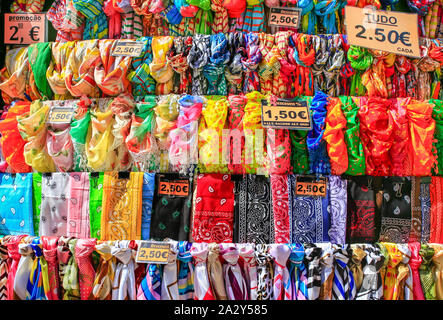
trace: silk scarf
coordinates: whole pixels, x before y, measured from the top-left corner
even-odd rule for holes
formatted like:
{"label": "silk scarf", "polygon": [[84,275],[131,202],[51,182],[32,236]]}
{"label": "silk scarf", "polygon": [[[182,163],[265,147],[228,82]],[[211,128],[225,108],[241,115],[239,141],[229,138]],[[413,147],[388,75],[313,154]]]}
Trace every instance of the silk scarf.
{"label": "silk scarf", "polygon": [[68,207],[67,235],[72,237],[81,238],[90,238],[90,216],[89,199],[90,193],[89,182],[89,175],[86,171],[81,173],[70,173],[70,199]]}

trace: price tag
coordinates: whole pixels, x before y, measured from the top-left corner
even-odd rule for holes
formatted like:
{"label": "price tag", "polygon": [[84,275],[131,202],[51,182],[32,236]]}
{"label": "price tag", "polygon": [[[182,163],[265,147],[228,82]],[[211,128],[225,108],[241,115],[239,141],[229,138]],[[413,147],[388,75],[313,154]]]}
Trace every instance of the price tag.
{"label": "price tag", "polygon": [[60,124],[67,123],[71,123],[71,120],[74,114],[74,110],[73,108],[65,107],[52,107],[50,110],[47,121],[49,123]]}
{"label": "price tag", "polygon": [[46,15],[43,13],[34,14],[26,13],[21,13],[19,14],[5,14],[4,17],[5,34],[4,43],[7,44],[29,44],[41,42],[46,42]]}
{"label": "price tag", "polygon": [[126,41],[118,40],[116,44],[114,46],[113,50],[111,54],[113,56],[122,56],[139,57],[141,54],[144,43],[140,41],[132,41],[124,40]]}
{"label": "price tag", "polygon": [[186,180],[164,181],[160,178],[158,190],[158,194],[160,195],[177,196],[185,197],[189,195],[189,182],[190,181]]}
{"label": "price tag", "polygon": [[418,33],[418,16],[417,14],[378,10],[374,10],[371,8],[362,8],[347,6],[345,8],[345,22],[347,35],[349,44],[384,51],[416,58],[420,58],[419,40]]}
{"label": "price tag", "polygon": [[274,103],[269,104],[267,100],[262,100],[262,126],[266,127],[299,130],[311,130],[311,122],[310,111],[306,101],[296,101],[278,98]]}
{"label": "price tag", "polygon": [[299,28],[301,12],[302,12],[301,8],[289,8],[291,7],[284,8],[278,7],[270,8],[270,13],[268,23],[268,25],[272,25],[286,27]]}
{"label": "price tag", "polygon": [[295,195],[302,196],[313,196],[326,197],[327,183],[327,178],[320,178],[314,181],[312,178],[299,176],[301,177],[297,177],[296,182]]}
{"label": "price tag", "polygon": [[167,264],[170,250],[170,244],[161,242],[151,242],[143,241],[139,243],[136,259],[136,263],[146,263],[163,264]]}

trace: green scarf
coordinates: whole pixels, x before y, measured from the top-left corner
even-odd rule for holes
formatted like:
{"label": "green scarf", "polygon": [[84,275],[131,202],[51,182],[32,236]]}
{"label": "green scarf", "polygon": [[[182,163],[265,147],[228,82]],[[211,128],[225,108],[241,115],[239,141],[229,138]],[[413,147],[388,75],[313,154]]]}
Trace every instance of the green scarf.
{"label": "green scarf", "polygon": [[52,58],[52,47],[51,43],[35,43],[28,46],[28,57],[31,68],[34,75],[35,84],[39,91],[41,95],[43,100],[51,100],[53,97],[53,93],[49,84],[47,80],[46,73]]}
{"label": "green scarf", "polygon": [[425,296],[426,300],[436,300],[436,292],[434,278],[434,270],[433,262],[432,258],[433,258],[435,252],[433,248],[426,244],[422,244],[421,248],[419,252],[422,259],[422,262],[419,268],[420,281],[422,286],[423,292]]}
{"label": "green scarf", "polygon": [[78,239],[71,239],[68,243],[69,248],[72,254],[66,266],[65,273],[63,279],[63,287],[65,291],[64,293],[63,300],[80,300],[80,294],[78,274],[78,266],[75,259],[75,247]]}
{"label": "green scarf", "polygon": [[91,238],[97,238],[97,240],[101,240],[100,239],[101,217],[102,211],[103,185],[104,174],[99,172],[98,176],[94,175],[95,174],[90,174],[90,195],[89,193],[90,199],[89,203],[90,213],[90,228]]}
{"label": "green scarf", "polygon": [[435,142],[433,144],[434,148],[434,153],[437,157],[437,163],[433,166],[432,171],[432,175],[443,175],[443,101],[439,100],[431,99],[428,102],[434,104],[433,112],[432,116],[436,123],[436,127],[434,133],[434,138]]}
{"label": "green scarf", "polygon": [[42,173],[34,172],[33,175],[33,182],[32,186],[33,190],[33,216],[34,230],[35,236],[39,236],[39,225],[41,209],[41,199]]}
{"label": "green scarf", "polygon": [[[305,174],[309,173],[309,155],[307,147],[306,141],[308,130],[290,130],[291,148],[291,164],[293,168],[293,172],[296,174]],[[303,97],[300,99],[307,102],[309,106],[313,97]]]}

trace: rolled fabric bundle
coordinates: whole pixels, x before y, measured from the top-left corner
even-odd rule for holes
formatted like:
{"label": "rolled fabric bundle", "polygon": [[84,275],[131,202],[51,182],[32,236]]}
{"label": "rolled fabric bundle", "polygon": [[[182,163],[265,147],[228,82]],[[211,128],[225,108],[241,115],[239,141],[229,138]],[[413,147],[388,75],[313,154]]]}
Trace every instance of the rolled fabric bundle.
{"label": "rolled fabric bundle", "polygon": [[298,93],[297,95],[314,95],[313,86],[313,75],[311,67],[315,60],[315,51],[313,45],[313,36],[302,34],[294,34],[293,37],[295,44],[293,57],[299,66],[297,71],[299,76],[300,81]]}
{"label": "rolled fabric bundle", "polygon": [[101,172],[110,171],[115,165],[115,160],[116,156],[111,148],[114,138],[112,134],[112,131],[114,123],[114,118],[113,113],[109,105],[111,103],[110,99],[100,99],[90,108],[91,116],[91,121],[86,140],[86,144],[85,146],[88,163],[88,170],[95,172]]}
{"label": "rolled fabric bundle", "polygon": [[152,49],[151,45],[152,41],[152,37],[142,37],[135,40],[138,42],[143,42],[143,46],[141,54],[139,57],[134,57],[132,60],[132,71],[128,73],[127,78],[131,83],[132,88],[132,92],[134,97],[147,95],[155,93],[156,82],[152,77],[150,73],[150,65],[152,61]]}
{"label": "rolled fabric bundle", "polygon": [[247,5],[245,13],[244,12],[243,32],[252,32],[257,33],[265,31],[265,22],[264,24],[265,16],[264,9],[263,0],[247,0]]}
{"label": "rolled fabric bundle", "polygon": [[22,137],[18,128],[18,122],[17,117],[29,114],[31,103],[26,101],[15,101],[9,108],[4,118],[0,123],[0,127],[1,141],[0,139],[1,150],[3,157],[7,163],[12,169],[12,173],[20,173],[31,172],[32,168],[25,162],[24,153],[24,147],[26,143],[23,137]]}
{"label": "rolled fabric bundle", "polygon": [[326,92],[327,87],[327,83],[325,77],[325,72],[324,70],[332,52],[328,46],[328,40],[327,36],[323,35],[318,35],[313,37],[313,45],[315,52],[315,60],[311,67],[313,72],[314,88],[315,91],[322,91]]}
{"label": "rolled fabric bundle", "polygon": [[179,102],[180,109],[176,124],[177,128],[170,131],[169,136],[170,145],[169,150],[169,160],[175,170],[173,171],[186,172],[192,169],[192,165],[198,163],[198,122],[202,112],[203,106],[206,102],[204,97],[187,95],[179,99],[178,104]]}
{"label": "rolled fabric bundle", "polygon": [[192,87],[191,91],[193,95],[202,95],[206,93],[207,89],[207,85],[206,80],[202,72],[203,67],[208,63],[209,59],[209,52],[210,36],[206,35],[196,34],[193,38],[193,44],[188,56],[187,59],[189,66],[192,70]]}
{"label": "rolled fabric bundle", "polygon": [[326,105],[327,112],[323,137],[326,142],[327,149],[331,167],[331,174],[336,175],[341,175],[348,169],[348,155],[347,147],[345,142],[344,133],[346,129],[347,121],[343,114],[341,107],[341,102],[339,98],[335,98],[329,97],[327,107]]}
{"label": "rolled fabric bundle", "polygon": [[51,43],[47,42],[48,43],[41,43],[31,44],[28,48],[28,55],[29,63],[31,71],[30,78],[32,78],[38,91],[36,95],[40,95],[43,100],[49,100],[53,98],[53,93],[49,84],[46,77],[46,73],[52,57]]}
{"label": "rolled fabric bundle", "polygon": [[393,142],[389,152],[392,163],[391,172],[391,176],[410,176],[412,171],[412,165],[409,153],[409,147],[410,143],[409,138],[409,126],[407,116],[407,106],[409,99],[398,98],[392,100],[392,104],[389,111],[392,117],[394,129],[392,134]]}
{"label": "rolled fabric bundle", "polygon": [[261,123],[261,100],[265,98],[261,93],[254,91],[246,94],[247,102],[245,106],[245,113],[243,119],[243,127],[245,138],[245,169],[246,173],[255,174],[264,174],[268,172],[268,159],[265,147],[264,140],[265,133]]}
{"label": "rolled fabric bundle", "polygon": [[265,33],[258,34],[259,38],[259,47],[262,59],[259,63],[258,69],[258,73],[260,81],[260,91],[264,94],[272,94],[273,78],[274,74],[273,70],[273,66],[271,62],[271,50],[274,44],[274,35]]}
{"label": "rolled fabric bundle", "polygon": [[309,163],[311,172],[317,174],[322,174],[329,175],[331,168],[330,161],[328,156],[326,143],[323,139],[325,128],[325,122],[327,114],[327,108],[326,110],[328,96],[319,90],[312,100],[311,104],[313,128],[308,133],[306,142],[309,154]]}
{"label": "rolled fabric bundle", "polygon": [[159,161],[157,153],[157,144],[153,134],[155,126],[155,113],[154,109],[157,105],[155,96],[147,96],[144,102],[137,103],[132,117],[130,131],[125,141],[128,150],[131,156],[133,168],[137,171],[142,171],[140,172],[149,171],[151,172],[157,170]]}
{"label": "rolled fabric bundle", "polygon": [[118,171],[126,171],[130,169],[131,165],[131,158],[127,146],[125,142],[130,132],[132,115],[135,103],[131,95],[127,93],[123,93],[113,99],[109,106],[114,116],[114,121],[112,130],[112,134],[114,138],[111,147],[112,152],[115,153],[115,165],[113,166],[113,170]]}
{"label": "rolled fabric bundle", "polygon": [[100,40],[98,43],[98,49],[100,53],[100,57],[95,65],[94,74],[94,79],[97,85],[105,95],[112,96],[117,96],[127,91],[130,83],[127,78],[127,74],[131,65],[131,56],[122,56],[114,57],[111,53],[117,45],[119,41],[109,40]]}
{"label": "rolled fabric bundle", "polygon": [[27,94],[26,89],[29,76],[29,61],[27,49],[26,47],[22,47],[9,50],[6,54],[5,61],[5,67],[0,72],[0,90],[2,91],[2,95],[6,103],[9,103],[16,99],[25,100],[32,100]]}
{"label": "rolled fabric bundle", "polygon": [[71,54],[73,51],[75,46],[75,42],[70,41],[70,42],[61,43],[57,42],[52,43],[52,59],[47,69],[46,73],[46,77],[49,84],[54,94],[54,99],[59,100],[64,100],[68,99],[72,97],[66,86],[65,80],[68,62]]}
{"label": "rolled fabric bundle", "polygon": [[73,157],[74,161],[74,165],[73,170],[76,172],[80,172],[87,171],[87,158],[85,150],[86,139],[88,134],[89,126],[91,119],[91,115],[88,107],[92,104],[92,101],[87,98],[84,98],[77,102],[73,117],[71,123],[71,128],[69,132],[70,134],[73,145],[74,153]]}
{"label": "rolled fabric bundle", "polygon": [[152,39],[152,43],[153,59],[149,66],[151,75],[157,83],[156,86],[156,95],[167,94],[171,93],[173,85],[172,79],[174,72],[166,57],[173,44],[173,37],[168,36],[166,37],[155,37]]}
{"label": "rolled fabric bundle", "polygon": [[171,49],[168,53],[166,58],[171,67],[175,72],[173,78],[173,92],[180,94],[185,94],[190,93],[192,78],[191,72],[189,68],[189,64],[187,62],[187,58],[190,52],[192,45],[192,37],[189,36],[185,37],[174,37],[174,43]]}
{"label": "rolled fabric bundle", "polygon": [[235,32],[227,34],[228,40],[228,49],[230,52],[230,60],[227,64],[225,71],[225,75],[227,82],[227,92],[230,94],[238,94],[242,92],[243,78],[243,72],[242,59],[245,59],[247,56],[243,34],[240,32]]}
{"label": "rolled fabric bundle", "polygon": [[331,36],[328,36],[328,46],[331,51],[331,55],[330,55],[324,71],[325,76],[326,80],[326,93],[332,96],[338,96],[340,91],[340,85],[339,78],[341,69],[345,63],[346,59],[345,53],[342,46],[342,39],[340,35],[335,35]]}
{"label": "rolled fabric bundle", "polygon": [[257,68],[262,58],[262,55],[258,45],[259,41],[258,35],[254,33],[246,33],[244,34],[246,53],[246,57],[240,60],[243,66],[244,76],[243,93],[247,93],[253,91],[260,91],[260,79],[257,70]]}
{"label": "rolled fabric bundle", "polygon": [[198,127],[199,155],[199,172],[218,173],[228,173],[228,169],[227,165],[223,163],[222,151],[223,141],[223,129],[225,128],[228,114],[228,102],[225,96],[215,96],[213,97],[208,97],[205,108],[202,111]]}
{"label": "rolled fabric bundle", "polygon": [[411,99],[407,106],[407,117],[409,121],[410,138],[409,155],[412,162],[412,176],[427,176],[431,175],[431,167],[433,166],[435,159],[432,153],[432,146],[434,133],[436,125],[435,121],[432,117],[433,105],[427,102],[422,102]]}
{"label": "rolled fabric bundle", "polygon": [[89,97],[98,97],[99,93],[99,90],[94,79],[94,71],[97,64],[100,60],[100,52],[98,48],[98,40],[90,40],[86,41],[76,42],[75,46],[68,59],[65,74],[65,84],[69,92],[75,97],[80,97],[85,95]]}
{"label": "rolled fabric bundle", "polygon": [[47,130],[45,124],[41,119],[46,119],[49,111],[49,105],[43,103],[38,99],[31,104],[29,112],[17,117],[17,127],[22,137],[27,143],[25,144],[23,153],[26,163],[33,168],[33,170],[40,172],[55,172],[56,168],[52,158],[49,156],[46,144],[46,140]]}
{"label": "rolled fabric bundle", "polygon": [[355,72],[352,77],[351,81],[351,85],[349,94],[353,96],[362,96],[366,93],[366,89],[362,82],[362,75],[372,64],[373,60],[373,56],[370,54],[368,49],[352,45],[351,45],[349,49],[347,54],[347,58],[350,63],[350,65]]}
{"label": "rolled fabric bundle", "polygon": [[210,36],[210,55],[207,64],[203,68],[203,73],[207,81],[208,86],[206,93],[208,95],[227,95],[227,90],[225,76],[225,67],[229,60],[230,54],[227,47],[227,41],[226,36],[222,33],[218,33]]}
{"label": "rolled fabric bundle", "polygon": [[105,13],[103,10],[104,0],[73,0],[73,4],[76,10],[85,16],[86,20],[85,23],[85,27],[83,33],[83,40],[96,39],[104,39],[108,37],[108,21]]}
{"label": "rolled fabric bundle", "polygon": [[392,101],[385,99],[376,97],[372,98],[360,97],[354,99],[357,104],[360,108],[358,114],[360,122],[360,135],[365,155],[366,169],[366,174],[376,176],[388,176],[391,169],[391,160],[389,155],[389,151],[393,143],[392,133],[394,128],[392,116],[390,112]]}
{"label": "rolled fabric bundle", "polygon": [[[240,174],[244,173],[244,150],[245,142],[243,136],[243,119],[245,111],[244,109],[247,101],[245,95],[230,95],[228,98],[229,103],[228,112],[228,128],[230,131],[230,135],[228,139],[228,148],[229,152],[228,157],[228,167],[229,171],[233,174]],[[222,141],[225,143],[225,140]]]}

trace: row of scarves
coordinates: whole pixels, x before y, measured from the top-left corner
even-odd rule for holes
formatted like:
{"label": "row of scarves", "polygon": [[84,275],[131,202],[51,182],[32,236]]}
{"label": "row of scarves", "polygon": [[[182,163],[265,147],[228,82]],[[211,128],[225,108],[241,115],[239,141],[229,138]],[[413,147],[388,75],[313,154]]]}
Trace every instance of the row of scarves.
{"label": "row of scarves", "polygon": [[0,73],[0,88],[4,101],[9,103],[15,100],[60,100],[84,97],[114,97],[124,93],[131,93],[135,96],[170,94],[219,95],[246,93],[258,91],[264,94],[273,94],[282,98],[291,98],[303,95],[312,96],[317,91],[322,91],[332,96],[347,95],[389,98],[410,97],[422,100],[442,98],[443,92],[440,88],[441,68],[443,61],[443,50],[439,40],[421,39],[421,59],[413,59],[390,53],[348,45],[345,35],[310,35],[279,30],[276,34],[235,32],[227,34],[222,33],[181,37],[166,36],[142,37],[134,41],[142,43],[143,47],[140,57],[113,56],[112,52],[119,41],[110,39],[46,43],[39,43],[7,51],[4,67]]}
{"label": "row of scarves", "polygon": [[[158,240],[171,239],[180,241],[228,243],[291,243],[330,242],[339,244],[383,241],[396,243],[421,242],[443,243],[443,191],[443,177],[350,177],[330,176],[327,182],[327,188],[325,197],[296,195],[296,182],[298,175],[273,175],[269,177],[254,175],[198,174],[195,178],[173,174],[107,172],[98,174],[81,173],[23,174],[0,174],[0,235],[71,236],[81,238],[96,238],[100,240]],[[187,186],[188,192],[178,194],[164,192],[164,184],[178,184]]]}
{"label": "row of scarves", "polygon": [[319,244],[233,244],[197,243],[169,241],[170,247],[168,262],[163,265],[136,263],[135,258],[139,242],[126,240],[101,242],[94,239],[79,239],[71,237],[31,237],[22,235],[4,237],[0,243],[0,300],[207,300],[443,300],[443,246],[438,244],[421,244],[417,242],[406,244],[389,243],[340,245],[327,243]]}
{"label": "row of scarves", "polygon": [[[312,130],[294,130],[262,128],[261,103],[265,98],[272,104],[276,96],[266,96],[256,91],[244,95],[211,96],[173,95],[149,96],[136,100],[129,94],[122,94],[114,98],[83,99],[78,100],[16,101],[3,113],[0,125],[2,156],[1,170],[8,172],[52,172],[89,171],[94,172],[117,171],[173,172],[192,173],[196,167],[202,173],[263,174],[318,174],[323,175],[420,176],[441,175],[443,171],[443,110],[443,101],[433,99],[422,101],[406,98],[351,97],[347,96],[331,97],[318,90],[313,97],[296,98],[307,103],[311,111]],[[47,121],[49,113],[61,107],[73,108],[74,114],[70,123],[51,123]]]}
{"label": "row of scarves", "polygon": [[[344,0],[322,1],[306,0],[302,1],[270,0],[178,0],[171,1],[163,0],[55,0],[46,16],[57,31],[57,41],[64,41],[88,39],[105,39],[133,38],[144,35],[156,36],[177,35],[183,36],[198,33],[208,34],[222,32],[226,33],[235,31],[264,32],[267,28],[265,8],[282,7],[296,7],[301,8],[301,22],[299,30],[309,34],[336,33],[343,31],[343,21],[344,13],[343,8],[347,5],[362,7],[370,5],[378,9],[395,10],[395,5],[399,0],[372,1],[362,0]],[[419,14],[419,35],[430,38],[437,38],[441,29],[442,5],[441,0],[408,0],[408,5],[411,12]],[[35,10],[42,1],[38,1],[37,4],[30,4],[29,11],[40,12]],[[14,2],[11,8],[12,12],[17,12],[17,6]]]}

